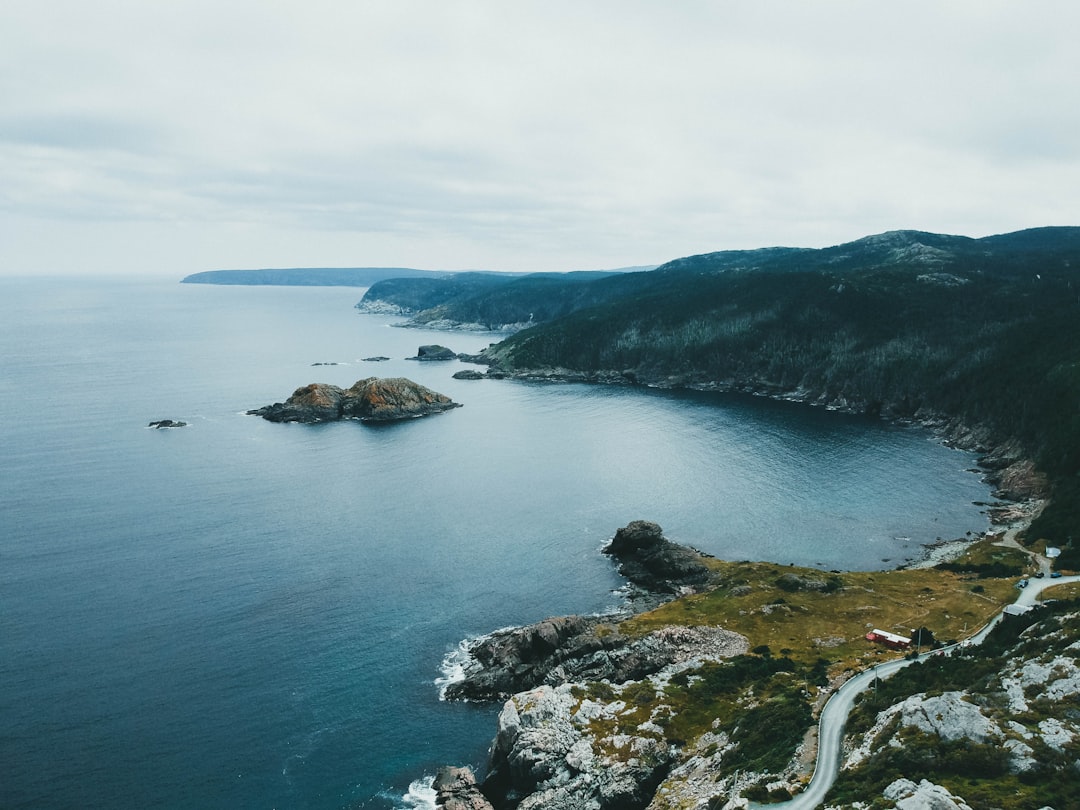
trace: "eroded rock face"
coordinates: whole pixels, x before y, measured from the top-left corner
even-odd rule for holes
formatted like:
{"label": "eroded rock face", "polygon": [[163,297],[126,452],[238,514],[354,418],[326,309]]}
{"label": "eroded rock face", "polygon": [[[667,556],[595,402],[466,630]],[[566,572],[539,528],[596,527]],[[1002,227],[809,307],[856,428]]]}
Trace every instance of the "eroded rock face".
{"label": "eroded rock face", "polygon": [[667,667],[693,659],[718,660],[745,653],[749,646],[746,638],[736,633],[715,627],[667,627],[637,638],[625,636],[597,617],[568,616],[549,619],[535,624],[494,633],[477,641],[469,651],[471,661],[466,665],[464,679],[446,686],[445,698],[478,701],[504,700],[514,694],[546,685],[605,680],[618,684],[647,677]]}
{"label": "eroded rock face", "polygon": [[492,810],[492,806],[480,790],[470,768],[444,767],[437,772],[432,786],[436,793],[436,806],[450,810]]}
{"label": "eroded rock face", "polygon": [[[748,647],[744,637],[719,628],[670,628],[634,638],[624,636],[611,621],[595,616],[569,616],[546,619],[535,624],[498,631],[476,641],[468,651],[470,660],[465,666],[463,679],[446,687],[445,698],[481,701],[504,700],[511,695],[546,684],[606,680],[616,683],[640,679],[654,673],[668,665],[698,654],[714,660],[744,653]],[[640,587],[665,597],[708,586],[714,576],[699,553],[666,540],[659,525],[648,521],[635,521],[618,531],[605,552],[622,561],[621,573]]]}
{"label": "eroded rock face", "polygon": [[582,701],[575,698],[570,684],[557,687],[544,686],[515,696],[506,703],[499,717],[498,733],[492,751],[490,773],[483,785],[497,806],[504,806],[523,796],[517,810],[635,810],[646,806],[656,785],[669,769],[674,754],[660,741],[646,736],[629,738],[608,751],[594,749],[595,740],[588,730],[590,716],[578,710]]}
{"label": "eroded rock face", "polygon": [[405,378],[381,378],[371,377],[357,381],[349,389],[327,384],[314,383],[297,389],[284,403],[279,403],[248,411],[249,414],[261,416],[268,421],[314,423],[350,418],[368,422],[382,422],[413,418],[460,407],[448,397]]}

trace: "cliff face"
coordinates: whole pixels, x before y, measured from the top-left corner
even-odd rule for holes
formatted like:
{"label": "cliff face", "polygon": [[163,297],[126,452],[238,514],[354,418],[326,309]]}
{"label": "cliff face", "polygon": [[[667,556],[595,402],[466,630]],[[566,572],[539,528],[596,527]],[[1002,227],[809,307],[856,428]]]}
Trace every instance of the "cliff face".
{"label": "cliff face", "polygon": [[249,414],[261,416],[269,421],[313,423],[346,419],[356,419],[367,422],[382,422],[413,418],[444,411],[461,406],[447,397],[405,378],[371,378],[359,380],[346,390],[333,385],[315,383],[299,388],[283,403],[278,403],[249,411]]}

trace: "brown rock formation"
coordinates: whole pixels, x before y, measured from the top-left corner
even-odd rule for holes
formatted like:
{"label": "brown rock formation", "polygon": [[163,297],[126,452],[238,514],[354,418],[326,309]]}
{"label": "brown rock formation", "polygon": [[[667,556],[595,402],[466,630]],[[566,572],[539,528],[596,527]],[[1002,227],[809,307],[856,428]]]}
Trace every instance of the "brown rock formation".
{"label": "brown rock formation", "polygon": [[460,407],[448,397],[405,378],[371,378],[360,379],[347,390],[333,385],[315,383],[299,388],[283,403],[278,403],[249,411],[270,421],[312,423],[351,418],[369,422],[382,422],[413,418]]}

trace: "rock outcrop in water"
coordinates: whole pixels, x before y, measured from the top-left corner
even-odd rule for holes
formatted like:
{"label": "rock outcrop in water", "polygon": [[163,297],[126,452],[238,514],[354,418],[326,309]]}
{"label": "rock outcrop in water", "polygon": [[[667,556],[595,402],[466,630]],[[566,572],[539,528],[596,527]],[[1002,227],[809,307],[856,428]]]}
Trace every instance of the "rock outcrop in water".
{"label": "rock outcrop in water", "polygon": [[448,397],[405,378],[382,378],[370,377],[358,381],[346,390],[334,385],[315,383],[299,388],[283,403],[279,403],[248,411],[249,414],[261,416],[268,421],[314,423],[347,419],[356,419],[367,422],[386,422],[419,417],[452,409],[461,406]]}
{"label": "rock outcrop in water", "polygon": [[[685,630],[683,637],[666,631],[633,638],[622,635],[607,617],[573,615],[546,619],[535,624],[495,632],[476,642],[470,649],[464,679],[446,686],[445,698],[487,701],[505,699],[514,694],[546,684],[557,685],[572,681],[603,680],[619,683],[651,675],[674,661],[685,660],[687,649],[709,649],[723,657],[744,651],[742,637],[717,628]],[[650,521],[634,521],[618,531],[605,552],[621,562],[620,572],[647,593],[637,600],[639,609],[678,594],[701,590],[716,581],[700,553],[665,539],[660,526]]]}
{"label": "rock outcrop in water", "polygon": [[705,563],[701,553],[693,549],[673,543],[664,537],[661,527],[654,522],[637,520],[618,530],[604,552],[618,559],[620,563],[619,573],[636,585],[652,593],[670,595],[689,593],[709,587],[716,582],[714,574]]}
{"label": "rock outcrop in water", "polygon": [[[641,810],[679,758],[650,720],[631,735],[613,728],[634,694],[655,693],[656,685],[681,672],[747,652],[747,638],[719,627],[668,627],[633,637],[622,633],[610,616],[565,616],[494,633],[472,644],[462,680],[445,688],[448,699],[505,700],[490,755],[489,770],[479,789],[493,807],[538,810],[542,808],[593,808],[597,810]],[[640,588],[657,588],[635,604],[638,609],[712,584],[713,573],[700,553],[667,541],[657,523],[636,521],[619,530],[605,552],[622,562],[622,569]],[[471,771],[448,767],[435,779],[439,801],[456,808],[484,808],[475,790]],[[604,684],[592,698],[583,698],[588,684]],[[612,725],[608,733],[597,730]]]}
{"label": "rock outcrop in water", "polygon": [[439,769],[434,779],[432,787],[436,793],[436,806],[449,810],[492,810],[492,806],[481,792],[470,769],[447,766]]}
{"label": "rock outcrop in water", "polygon": [[408,359],[413,359],[421,361],[443,361],[456,359],[458,355],[450,349],[444,346],[436,344],[431,344],[427,345],[421,345],[416,356]]}

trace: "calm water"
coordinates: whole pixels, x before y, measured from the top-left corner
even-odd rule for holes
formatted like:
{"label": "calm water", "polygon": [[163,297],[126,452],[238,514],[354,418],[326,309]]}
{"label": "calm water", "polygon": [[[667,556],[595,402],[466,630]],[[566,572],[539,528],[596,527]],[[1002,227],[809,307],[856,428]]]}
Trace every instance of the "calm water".
{"label": "calm water", "polygon": [[[0,486],[0,796],[1,807],[384,808],[400,806],[411,781],[445,763],[482,765],[497,709],[439,702],[435,681],[443,658],[463,637],[556,614],[609,609],[620,582],[599,549],[617,528],[638,517],[658,521],[669,537],[724,557],[857,569],[891,567],[918,554],[921,544],[986,528],[985,516],[971,502],[989,497],[966,454],[945,449],[922,433],[836,413],[746,398],[579,386],[452,380],[460,364],[407,361],[422,342],[474,353],[493,338],[390,328],[393,319],[355,314],[358,289],[246,288],[165,283],[1,280],[0,285],[0,442],[4,463]],[[283,398],[309,381],[343,385],[372,376],[408,376],[465,404],[441,416],[391,426],[271,424],[242,412]],[[145,424],[162,417],[188,421],[186,429],[155,432]]]}

